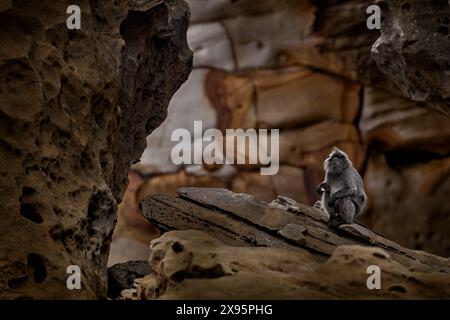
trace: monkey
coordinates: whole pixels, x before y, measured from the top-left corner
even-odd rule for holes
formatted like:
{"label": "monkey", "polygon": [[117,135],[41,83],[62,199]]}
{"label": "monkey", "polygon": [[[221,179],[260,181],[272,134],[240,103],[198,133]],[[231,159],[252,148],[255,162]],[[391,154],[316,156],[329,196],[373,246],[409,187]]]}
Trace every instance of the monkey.
{"label": "monkey", "polygon": [[335,147],[324,163],[324,168],[326,173],[324,181],[316,188],[317,193],[321,195],[321,206],[330,216],[328,223],[330,227],[336,227],[341,224],[350,224],[354,223],[354,218],[360,215],[364,208],[367,198],[365,192],[362,178],[351,162],[346,153]]}

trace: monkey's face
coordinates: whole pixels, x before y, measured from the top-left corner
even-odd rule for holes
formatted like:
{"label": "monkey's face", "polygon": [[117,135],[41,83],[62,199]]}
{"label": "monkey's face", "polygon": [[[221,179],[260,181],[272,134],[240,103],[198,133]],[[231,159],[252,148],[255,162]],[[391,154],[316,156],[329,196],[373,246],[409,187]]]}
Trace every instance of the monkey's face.
{"label": "monkey's face", "polygon": [[347,169],[349,167],[350,163],[349,159],[348,158],[345,154],[346,153],[340,152],[335,150],[326,161],[326,167],[327,171],[335,173],[340,173]]}
{"label": "monkey's face", "polygon": [[347,161],[345,157],[341,155],[335,155],[331,160],[332,168],[333,166],[334,171],[338,171],[338,172],[342,171],[348,167],[348,165]]}

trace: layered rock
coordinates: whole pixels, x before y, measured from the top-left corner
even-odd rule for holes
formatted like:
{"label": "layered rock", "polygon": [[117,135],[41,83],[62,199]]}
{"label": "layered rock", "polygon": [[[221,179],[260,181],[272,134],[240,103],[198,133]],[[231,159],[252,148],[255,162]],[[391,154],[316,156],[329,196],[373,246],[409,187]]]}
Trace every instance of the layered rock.
{"label": "layered rock", "polygon": [[[307,251],[294,252],[281,249],[235,247],[226,245],[203,232],[195,231],[171,231],[152,242],[152,255],[149,262],[155,268],[155,272],[146,277],[135,280],[136,289],[125,290],[122,297],[128,299],[274,299],[418,299],[433,298],[437,299],[447,296],[450,292],[450,284],[448,275],[436,273],[424,273],[410,270],[405,266],[397,262],[383,249],[358,246],[341,246],[324,262],[317,259]],[[381,290],[369,290],[366,283],[369,276],[367,268],[373,265],[379,266],[382,271]]]}
{"label": "layered rock", "polygon": [[[387,7],[381,4],[383,21],[381,32],[366,28],[367,8],[373,1],[262,1],[250,0],[209,2],[190,0],[192,16],[187,39],[194,52],[194,72],[180,95],[172,101],[167,123],[148,138],[148,147],[142,158],[142,163],[160,163],[162,173],[169,166],[179,174],[163,174],[145,185],[143,196],[161,191],[175,194],[176,189],[199,180],[240,192],[249,193],[268,202],[284,193],[297,200],[311,204],[318,199],[314,189],[323,178],[322,163],[334,145],[346,151],[364,179],[370,198],[362,221],[401,243],[417,249],[425,247],[433,253],[450,256],[450,237],[437,224],[447,226],[448,216],[442,212],[449,212],[448,205],[439,199],[449,196],[447,166],[437,169],[436,163],[446,163],[449,154],[450,118],[427,107],[431,104],[439,105],[442,111],[445,101],[447,48],[448,42],[443,34],[448,5],[444,2],[415,1],[411,2],[388,1],[391,14],[386,13]],[[240,165],[217,180],[212,167],[193,171],[183,166],[174,168],[169,154],[174,143],[169,140],[174,128],[184,127],[192,131],[194,119],[203,121],[205,128],[269,128],[280,129],[280,171],[276,177],[260,176],[258,168]],[[402,194],[395,198],[385,194],[391,179],[386,172],[396,172],[402,179]],[[418,93],[423,85],[428,95],[422,101],[412,101],[401,88],[414,85]],[[414,181],[431,186],[426,194],[405,182]],[[379,53],[370,52],[378,37]],[[406,226],[397,219],[397,215],[408,221]],[[380,65],[380,57],[388,62]],[[178,110],[190,110],[181,115]],[[409,202],[421,205],[405,206]],[[405,27],[403,36],[398,30]],[[374,162],[378,173],[374,174]]]}
{"label": "layered rock", "polygon": [[401,89],[405,95],[415,101],[423,102],[449,115],[450,111],[450,58],[448,53],[450,49],[449,33],[450,23],[450,4],[446,1],[409,1],[389,0],[384,2],[382,13],[384,18],[381,36],[373,46],[372,53],[380,69],[388,75]]}
{"label": "layered rock", "polygon": [[[424,252],[407,249],[357,224],[341,225],[337,230],[327,227],[327,214],[322,210],[304,205],[286,197],[280,197],[268,205],[247,194],[236,194],[224,189],[181,188],[177,197],[157,195],[148,198],[141,202],[143,215],[166,232],[160,237],[152,241],[149,263],[153,271],[144,278],[135,277],[134,286],[129,285],[121,294],[121,299],[379,299],[444,298],[450,293],[450,260]],[[381,276],[379,290],[369,290],[371,268],[378,268]]]}
{"label": "layered rock", "polygon": [[[116,203],[120,199],[126,183],[126,175],[129,163],[139,157],[145,147],[145,137],[164,120],[169,99],[189,74],[192,58],[186,42],[189,11],[185,3],[177,0],[159,1],[78,1],[81,11],[81,30],[69,30],[66,26],[66,1],[14,1],[0,10],[0,130],[1,217],[0,270],[0,297],[13,299],[26,298],[101,298],[106,296],[106,267],[111,235],[116,219]],[[66,286],[66,268],[71,265],[79,266],[82,273],[82,290],[68,290]]]}

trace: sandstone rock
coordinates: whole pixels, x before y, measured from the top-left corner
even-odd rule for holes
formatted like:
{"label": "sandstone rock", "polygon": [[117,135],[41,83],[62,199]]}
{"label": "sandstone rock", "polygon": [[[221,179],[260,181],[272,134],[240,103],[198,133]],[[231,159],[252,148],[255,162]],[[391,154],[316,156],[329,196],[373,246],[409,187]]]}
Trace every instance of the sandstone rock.
{"label": "sandstone rock", "polygon": [[194,68],[204,68],[204,67],[221,69],[229,71],[233,71],[236,67],[234,59],[232,45],[223,24],[219,22],[211,22],[213,23],[195,24],[191,25],[187,34],[189,46],[194,51]]}
{"label": "sandstone rock", "polygon": [[214,175],[207,175],[197,176],[189,174],[184,170],[174,174],[164,175],[159,176],[149,180],[144,184],[139,193],[139,200],[144,198],[150,195],[159,193],[170,194],[176,194],[176,190],[181,186],[191,186],[204,187],[208,186],[221,187],[226,187],[228,178],[226,177],[214,177]]}
{"label": "sandstone rock", "polygon": [[[118,207],[118,217],[114,232],[112,237],[113,241],[111,245],[108,261],[108,265],[125,262],[131,260],[147,259],[149,252],[148,248],[150,241],[159,236],[160,234],[159,230],[148,222],[142,215],[139,208],[140,195],[147,179],[139,174],[134,164],[128,175],[129,183],[121,202]],[[142,165],[138,168],[142,169]]]}
{"label": "sandstone rock", "polygon": [[450,12],[450,4],[446,1],[415,1],[405,2],[394,0],[388,0],[382,8],[384,19],[381,36],[373,46],[372,53],[380,69],[388,75],[401,89],[406,96],[416,101],[424,102],[445,113],[450,114],[450,86],[449,65],[450,59],[448,55],[450,48],[449,36]]}
{"label": "sandstone rock", "polygon": [[[343,246],[337,248],[329,259],[324,262],[306,251],[292,252],[280,249],[237,247],[228,246],[202,232],[192,230],[168,232],[152,242],[152,254],[150,262],[156,272],[136,282],[137,297],[143,299],[343,299],[382,299],[441,298],[450,294],[450,281],[448,276],[440,273],[423,273],[410,270],[405,266],[395,261],[383,249],[358,246]],[[369,290],[366,285],[367,269],[371,265],[378,265],[383,271],[381,290]]]}
{"label": "sandstone rock", "polygon": [[[450,257],[450,240],[448,231],[450,227],[448,216],[450,210],[447,200],[450,194],[450,158],[438,159],[423,163],[420,157],[413,153],[395,154],[374,152],[369,157],[367,170],[364,180],[367,192],[370,198],[369,210],[362,218],[364,222],[372,227],[375,231],[380,232],[385,236],[407,247],[419,250],[426,250],[446,257]],[[402,160],[407,163],[402,164]]]}
{"label": "sandstone rock", "polygon": [[280,162],[296,165],[313,167],[317,169],[323,169],[323,161],[329,154],[333,146],[341,147],[349,156],[358,169],[364,159],[364,153],[359,140],[357,129],[352,124],[345,124],[328,121],[309,126],[304,129],[299,129],[282,132],[280,136]]}
{"label": "sandstone rock", "polygon": [[206,2],[202,0],[187,0],[192,12],[191,22],[195,24],[204,22],[222,20],[233,17],[243,15],[257,15],[269,13],[292,7],[302,1],[294,0],[267,0],[263,2],[256,0],[242,0],[238,1],[220,0],[210,1]]}
{"label": "sandstone rock", "polygon": [[134,237],[129,235],[120,234],[113,237],[113,241],[111,243],[107,266],[110,267],[116,264],[125,263],[129,261],[140,260],[147,260],[150,254],[149,243],[160,235],[160,233],[156,233],[158,234],[154,234],[151,240],[144,244],[143,242],[138,240]]}
{"label": "sandstone rock", "polygon": [[206,94],[212,106],[217,112],[217,128],[225,133],[225,129],[240,128],[256,128],[256,120],[254,112],[254,87],[250,78],[241,76],[236,76],[230,73],[218,70],[210,70],[205,80]]}
{"label": "sandstone rock", "polygon": [[[186,43],[186,34],[189,12],[185,3],[177,0],[137,2],[133,1],[85,1],[80,4],[82,15],[82,30],[67,30],[67,1],[43,1],[38,3],[27,1],[14,1],[12,10],[0,12],[0,128],[1,221],[0,268],[0,297],[9,299],[28,298],[103,298],[106,294],[106,265],[110,240],[116,217],[116,203],[120,199],[125,186],[127,169],[131,161],[139,157],[145,145],[145,137],[163,121],[169,99],[186,78],[190,70],[192,57]],[[66,290],[66,267],[76,264],[82,269],[82,290]]]}
{"label": "sandstone rock", "polygon": [[315,1],[313,2],[316,7],[313,28],[311,36],[307,38],[297,50],[288,51],[290,60],[299,64],[313,67],[366,83],[370,83],[374,81],[379,85],[391,87],[379,76],[380,73],[370,55],[370,50],[373,43],[376,39],[378,35],[377,31],[368,30],[366,26],[366,10],[369,5],[374,3],[370,1],[365,0],[357,2],[351,1]]}
{"label": "sandstone rock", "polygon": [[[411,101],[395,83],[379,69],[371,54],[372,46],[380,35],[380,31],[366,29],[366,9],[373,1],[339,1],[267,0],[211,1],[189,0],[192,11],[190,39],[198,69],[205,73],[204,81],[194,80],[196,96],[207,96],[207,104],[215,109],[216,126],[222,128],[282,128],[280,140],[281,166],[292,166],[302,171],[303,178],[292,185],[292,193],[312,205],[317,196],[313,191],[324,176],[322,165],[334,144],[348,153],[361,175],[365,175],[370,158],[383,152],[386,160],[378,164],[377,174],[370,173],[365,179],[367,185],[380,185],[372,191],[365,223],[371,226],[378,221],[369,217],[383,217],[383,222],[375,227],[378,232],[393,235],[396,228],[404,230],[394,239],[415,249],[415,218],[425,229],[430,228],[422,221],[427,220],[429,225],[446,225],[447,217],[438,209],[448,190],[435,187],[446,179],[446,160],[449,154],[448,119],[438,113],[423,109],[432,101]],[[445,88],[446,42],[437,29],[444,31],[446,26],[447,3],[403,2],[392,0],[389,8],[396,12],[389,17],[382,3],[383,15],[382,46],[391,41],[388,54],[393,54],[391,69],[387,71],[394,79],[413,78],[417,87]],[[254,166],[236,166],[239,173],[230,184],[229,175],[225,184],[217,184],[215,179],[209,180],[212,185],[255,194],[268,202],[279,195],[273,183],[277,178],[260,177]],[[397,197],[390,197],[389,206],[384,193],[391,188],[381,187],[383,173],[398,173],[403,183],[413,180],[429,193],[425,198],[417,195],[418,206],[405,208],[404,204],[419,191],[411,191]],[[446,233],[439,228],[439,236],[421,237],[420,245],[436,253],[447,254],[445,242],[435,239]],[[187,178],[169,176],[155,180],[173,195],[176,191],[177,183],[186,183]],[[216,172],[217,166],[183,168],[188,176],[204,175],[205,171]],[[387,39],[391,35],[397,37],[396,22],[407,32],[399,38]],[[402,219],[386,210],[395,210],[398,202]],[[404,60],[405,64],[393,70],[398,60]],[[408,24],[417,20],[417,32]],[[431,211],[438,212],[435,219],[429,216]],[[291,181],[282,174],[280,180]],[[407,47],[396,47],[396,41]],[[421,50],[426,54],[422,63]],[[418,69],[420,75],[410,74]],[[436,50],[437,54],[435,58],[430,55]],[[208,180],[202,176],[205,187]],[[407,172],[414,177],[404,177]],[[407,18],[408,8],[412,14]],[[404,4],[404,12],[399,11]],[[437,64],[429,63],[435,59]]]}
{"label": "sandstone rock", "polygon": [[217,126],[217,116],[216,111],[209,103],[206,97],[205,90],[205,83],[208,71],[195,69],[190,75],[188,80],[174,96],[169,105],[169,113],[167,118],[151,135],[147,137],[147,147],[141,157],[141,163],[146,165],[150,164],[165,167],[172,165],[171,154],[172,148],[180,141],[171,141],[171,137],[174,130],[183,128],[191,132],[191,137],[194,137],[194,121],[202,121],[203,131]]}
{"label": "sandstone rock", "polygon": [[11,0],[5,0],[0,3],[0,12],[2,12],[8,10],[12,8],[12,5]]}
{"label": "sandstone rock", "polygon": [[233,180],[231,186],[231,191],[238,193],[245,193],[253,195],[258,199],[264,201],[270,201],[277,197],[276,191],[273,185],[273,182],[270,176],[266,176],[260,175],[259,171],[255,172],[243,172],[238,175]]}
{"label": "sandstone rock", "polygon": [[428,152],[444,156],[450,152],[450,118],[441,113],[426,109],[419,103],[414,102],[399,96],[395,96],[386,92],[367,87],[364,94],[364,105],[361,118],[360,127],[363,138],[366,144],[381,146],[386,149],[391,150],[406,149],[424,152]]}
{"label": "sandstone rock", "polygon": [[273,184],[277,195],[283,195],[291,198],[299,202],[305,203],[309,203],[311,199],[308,199],[308,191],[306,185],[306,179],[305,174],[303,169],[290,166],[281,166],[278,174],[272,177]]}
{"label": "sandstone rock", "polygon": [[305,179],[303,170],[295,167],[287,166],[280,166],[278,174],[273,176],[261,176],[259,171],[255,172],[242,172],[232,180],[231,191],[238,193],[247,193],[253,195],[259,200],[269,202],[277,197],[277,195],[282,195],[290,197],[298,201],[308,203],[307,192],[305,189]]}
{"label": "sandstone rock", "polygon": [[294,5],[282,7],[278,10],[258,15],[252,15],[238,16],[222,21],[227,30],[233,44],[237,65],[239,69],[244,69],[264,67],[289,66],[293,64],[288,55],[293,51],[301,50],[301,45],[310,33],[314,20],[314,12],[315,8],[306,1],[300,1]]}
{"label": "sandstone rock", "polygon": [[359,108],[359,96],[360,86],[356,84],[303,68],[292,68],[287,70],[258,72],[251,75],[256,88],[257,100],[257,117],[261,127],[280,128],[304,126],[327,120],[331,120],[346,123],[352,123],[356,118]]}
{"label": "sandstone rock", "polygon": [[129,261],[125,263],[116,264],[108,268],[108,297],[113,299],[119,296],[121,291],[132,287],[135,279],[137,278],[141,278],[147,275],[152,272],[151,267],[147,260],[143,261]]}
{"label": "sandstone rock", "polygon": [[[362,79],[366,82],[376,82],[390,88],[396,88],[391,83],[386,84],[370,55],[370,48],[380,33],[368,30],[366,26],[366,8],[372,3],[368,0],[356,2],[352,1],[324,1],[318,2],[285,0],[281,1],[263,1],[246,0],[231,3],[227,1],[215,1],[206,5],[200,0],[189,0],[193,13],[192,22],[199,26],[208,25],[204,23],[218,22],[222,23],[230,39],[230,44],[234,54],[235,63],[238,69],[287,67],[295,65],[309,66],[354,79]],[[217,44],[211,47],[218,46],[223,42],[222,38],[217,38]]]}
{"label": "sandstone rock", "polygon": [[235,246],[256,246],[280,248],[295,252],[306,249],[321,258],[330,256],[338,247],[350,245],[377,246],[388,252],[392,259],[416,271],[436,273],[450,273],[449,260],[429,253],[411,250],[383,237],[376,233],[357,223],[338,226],[338,230],[328,227],[323,210],[313,207],[309,207],[284,197],[279,197],[270,204],[258,200],[253,196],[241,193],[237,194],[225,189],[189,188],[179,188],[177,197],[161,195],[155,195],[143,200],[141,204],[144,217],[165,231],[194,229],[206,232],[217,239],[227,244]]}

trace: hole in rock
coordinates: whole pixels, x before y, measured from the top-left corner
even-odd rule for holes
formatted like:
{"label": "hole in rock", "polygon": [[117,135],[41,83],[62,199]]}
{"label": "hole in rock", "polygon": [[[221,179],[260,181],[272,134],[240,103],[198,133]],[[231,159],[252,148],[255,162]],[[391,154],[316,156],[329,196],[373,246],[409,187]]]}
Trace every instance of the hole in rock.
{"label": "hole in rock", "polygon": [[377,258],[384,259],[388,258],[384,255],[380,253],[373,253],[373,256]]}
{"label": "hole in rock", "polygon": [[184,246],[179,242],[175,242],[172,246],[172,248],[175,253],[179,253],[183,251],[184,250]]}
{"label": "hole in rock", "polygon": [[26,276],[22,277],[21,277],[8,280],[8,287],[14,290],[23,288],[27,283],[28,281],[28,277]]}
{"label": "hole in rock", "polygon": [[27,258],[27,264],[28,262],[27,270],[30,277],[36,283],[41,283],[45,280],[47,276],[47,272],[45,264],[44,259],[41,255],[34,253],[30,253]]}
{"label": "hole in rock", "polygon": [[186,277],[186,272],[184,270],[180,270],[180,271],[175,272],[177,273],[172,274],[171,279],[175,282],[182,282]]}
{"label": "hole in rock", "polygon": [[23,187],[22,191],[22,195],[25,197],[31,196],[32,195],[36,193],[36,190],[34,188],[30,187]]}
{"label": "hole in rock", "polygon": [[412,8],[411,7],[409,3],[404,3],[401,8],[402,8],[402,10],[408,11]]}
{"label": "hole in rock", "polygon": [[33,205],[27,203],[23,203],[20,208],[20,213],[23,217],[28,219],[34,222],[35,223],[41,224],[43,222],[43,218],[42,217],[37,210]]}
{"label": "hole in rock", "polygon": [[403,286],[399,285],[395,285],[388,288],[390,289],[387,290],[401,293],[407,293],[406,287],[405,289]]}
{"label": "hole in rock", "polygon": [[443,35],[445,36],[449,35],[449,31],[448,27],[444,26],[442,26],[438,28],[438,32]]}

